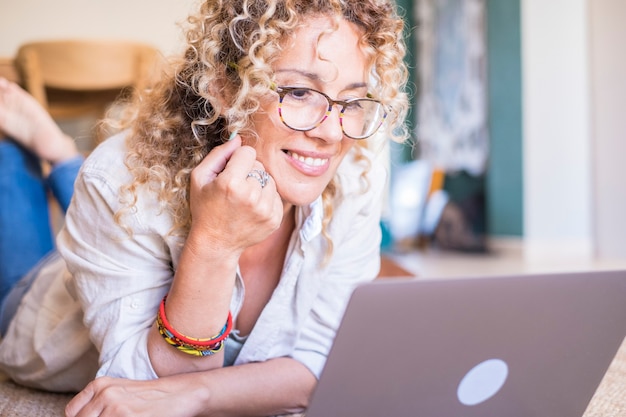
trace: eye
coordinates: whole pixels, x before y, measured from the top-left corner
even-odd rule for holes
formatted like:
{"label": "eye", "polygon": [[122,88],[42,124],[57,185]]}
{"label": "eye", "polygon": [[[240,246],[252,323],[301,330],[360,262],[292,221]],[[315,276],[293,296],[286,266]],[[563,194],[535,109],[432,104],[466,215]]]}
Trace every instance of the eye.
{"label": "eye", "polygon": [[351,112],[362,112],[364,109],[364,104],[366,104],[366,100],[363,100],[358,99],[354,100],[351,100],[346,103],[344,112],[346,113]]}
{"label": "eye", "polygon": [[288,99],[291,99],[299,101],[303,101],[312,100],[312,96],[315,94],[310,90],[306,89],[302,88],[303,89],[293,89],[287,92],[288,93],[284,96]]}

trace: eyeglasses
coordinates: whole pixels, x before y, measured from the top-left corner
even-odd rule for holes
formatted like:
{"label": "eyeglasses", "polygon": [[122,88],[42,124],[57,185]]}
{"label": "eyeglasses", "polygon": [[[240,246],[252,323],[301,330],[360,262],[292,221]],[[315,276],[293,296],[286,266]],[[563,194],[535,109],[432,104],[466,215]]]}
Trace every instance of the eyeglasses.
{"label": "eyeglasses", "polygon": [[373,135],[379,128],[385,120],[387,113],[382,103],[372,98],[356,98],[344,100],[334,100],[322,92],[313,89],[301,87],[277,87],[272,87],[279,96],[279,103],[278,110],[281,121],[288,127],[297,131],[309,131],[321,125],[329,116],[334,105],[341,105],[341,110],[339,115],[341,128],[345,136],[354,139],[364,139]]}

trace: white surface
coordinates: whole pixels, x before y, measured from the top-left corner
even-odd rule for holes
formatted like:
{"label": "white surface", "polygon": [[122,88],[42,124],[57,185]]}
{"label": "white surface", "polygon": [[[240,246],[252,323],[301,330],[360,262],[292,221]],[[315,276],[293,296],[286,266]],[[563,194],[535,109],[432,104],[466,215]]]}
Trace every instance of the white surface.
{"label": "white surface", "polygon": [[[618,269],[626,269],[626,259],[597,259],[570,257],[533,259],[525,256],[525,245],[523,241],[514,239],[508,240],[494,240],[489,243],[490,254],[472,254],[431,249],[401,253],[389,253],[387,256],[412,273],[423,278],[455,278],[532,273]],[[551,250],[557,252],[556,247]]]}

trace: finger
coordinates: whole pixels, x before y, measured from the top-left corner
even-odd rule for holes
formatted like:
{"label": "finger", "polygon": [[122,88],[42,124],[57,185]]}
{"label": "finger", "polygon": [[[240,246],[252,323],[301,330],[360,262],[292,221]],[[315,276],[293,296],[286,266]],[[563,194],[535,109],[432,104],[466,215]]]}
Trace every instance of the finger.
{"label": "finger", "polygon": [[223,144],[216,147],[212,150],[209,153],[195,169],[197,175],[209,182],[216,178],[224,169],[235,151],[241,147],[241,137],[237,134],[233,139],[228,141]]}
{"label": "finger", "polygon": [[[84,410],[85,406],[94,398],[95,390],[94,384],[90,383],[81,391],[73,397],[65,407],[65,413],[66,417],[75,417],[79,416],[79,413]],[[81,415],[85,415],[84,413]]]}
{"label": "finger", "polygon": [[[259,193],[252,193],[259,196],[256,202],[256,208],[259,213],[264,213],[262,216],[269,225],[274,228],[278,228],[281,222],[283,214],[283,202],[277,190],[275,181],[271,175],[262,169],[263,165],[257,162],[254,168],[249,175],[247,180],[253,182],[253,186]],[[262,182],[261,178],[265,179]]]}
{"label": "finger", "polygon": [[226,166],[220,175],[224,175],[224,177],[245,180],[248,173],[254,169],[263,169],[262,165],[256,160],[256,150],[250,146],[244,145],[236,150],[231,156]]}

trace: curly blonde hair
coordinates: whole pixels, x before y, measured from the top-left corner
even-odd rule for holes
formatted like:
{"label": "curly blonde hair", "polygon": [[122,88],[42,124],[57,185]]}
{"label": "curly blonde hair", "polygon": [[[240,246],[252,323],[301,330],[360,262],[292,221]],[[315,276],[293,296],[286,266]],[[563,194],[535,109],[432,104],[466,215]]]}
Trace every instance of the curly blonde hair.
{"label": "curly blonde hair", "polygon": [[[399,142],[408,137],[403,121],[409,103],[404,89],[408,73],[404,61],[403,20],[398,16],[393,0],[207,0],[201,5],[198,13],[189,17],[186,34],[187,46],[181,57],[173,60],[169,68],[149,90],[135,94],[123,127],[130,130],[127,141],[129,152],[125,161],[134,180],[120,191],[129,210],[133,207],[140,187],[147,186],[156,192],[162,209],[173,215],[175,231],[186,233],[191,223],[189,204],[189,183],[191,170],[199,164],[211,149],[225,141],[230,131],[238,130],[242,135],[255,136],[251,116],[259,109],[261,98],[267,94],[274,80],[272,66],[289,36],[310,16],[328,16],[338,21],[343,18],[361,28],[363,50],[370,59],[372,84],[370,93],[392,110],[385,127],[387,136]],[[331,218],[336,183],[332,180],[322,195],[325,211],[325,226]],[[367,140],[356,143],[366,147]],[[362,151],[356,158],[365,159]],[[123,212],[117,214],[119,222]]]}

